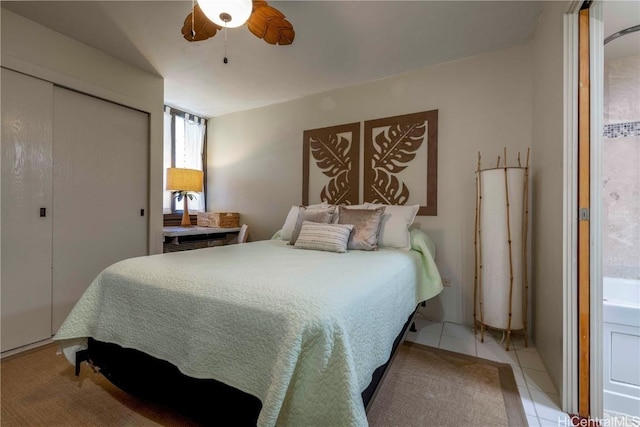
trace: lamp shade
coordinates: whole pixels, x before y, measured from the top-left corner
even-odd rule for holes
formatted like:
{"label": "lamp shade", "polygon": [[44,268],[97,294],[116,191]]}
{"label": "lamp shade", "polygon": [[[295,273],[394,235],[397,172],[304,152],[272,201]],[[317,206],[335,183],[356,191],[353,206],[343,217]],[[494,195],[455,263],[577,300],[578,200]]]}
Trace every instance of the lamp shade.
{"label": "lamp shade", "polygon": [[166,178],[166,190],[175,191],[186,191],[201,192],[203,187],[203,171],[191,169],[179,168],[168,168]]}
{"label": "lamp shade", "polygon": [[526,257],[523,251],[525,199],[527,195],[524,191],[527,178],[527,169],[520,167],[509,167],[482,170],[478,171],[477,197],[478,201],[478,233],[476,238],[478,242],[478,253],[481,257],[478,278],[480,282],[478,304],[482,300],[483,308],[477,307],[479,313],[482,312],[482,322],[487,326],[502,330],[525,330],[527,312],[524,308],[525,276],[527,271],[525,265]]}
{"label": "lamp shade", "polygon": [[252,0],[199,0],[198,4],[205,15],[213,22],[221,27],[235,28],[244,24],[250,16],[252,11]]}

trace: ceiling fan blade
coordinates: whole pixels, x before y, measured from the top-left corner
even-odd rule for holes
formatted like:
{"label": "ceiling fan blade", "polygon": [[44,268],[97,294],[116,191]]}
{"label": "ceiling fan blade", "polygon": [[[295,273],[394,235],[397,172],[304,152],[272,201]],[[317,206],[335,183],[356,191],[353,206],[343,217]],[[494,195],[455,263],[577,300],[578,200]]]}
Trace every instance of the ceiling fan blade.
{"label": "ceiling fan blade", "polygon": [[[220,27],[208,19],[202,11],[200,7],[196,3],[194,10],[194,19],[192,20],[192,12],[185,19],[181,32],[186,40],[192,42],[205,40],[215,36],[216,32],[222,28]],[[192,33],[192,22],[195,33]]]}
{"label": "ceiling fan blade", "polygon": [[266,1],[262,0],[253,0],[253,11],[247,22],[248,29],[256,36],[263,39],[269,44],[290,45],[294,40],[295,36],[295,32],[291,23],[285,19],[285,16],[278,10],[268,5]]}

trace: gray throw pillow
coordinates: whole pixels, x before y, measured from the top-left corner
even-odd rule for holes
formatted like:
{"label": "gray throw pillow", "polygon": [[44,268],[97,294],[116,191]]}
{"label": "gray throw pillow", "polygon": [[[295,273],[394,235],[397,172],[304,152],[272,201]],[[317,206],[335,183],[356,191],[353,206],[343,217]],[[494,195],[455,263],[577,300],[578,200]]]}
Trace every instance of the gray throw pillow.
{"label": "gray throw pillow", "polygon": [[306,221],[318,223],[330,223],[336,206],[332,206],[325,208],[316,208],[312,209],[301,206],[299,210],[297,220],[289,241],[289,245],[294,245],[299,235],[303,222]]}
{"label": "gray throw pillow", "polygon": [[343,206],[339,206],[339,215],[338,224],[352,224],[354,227],[348,243],[348,249],[359,250],[378,250],[378,238],[382,216],[386,208],[382,207],[373,209],[351,209]]}

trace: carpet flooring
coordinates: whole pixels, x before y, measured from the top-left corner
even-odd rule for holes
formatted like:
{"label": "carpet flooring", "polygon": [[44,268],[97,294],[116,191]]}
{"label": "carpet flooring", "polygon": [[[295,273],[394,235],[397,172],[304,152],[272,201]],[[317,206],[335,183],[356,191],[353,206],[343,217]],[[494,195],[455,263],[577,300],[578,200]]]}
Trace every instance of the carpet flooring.
{"label": "carpet flooring", "polygon": [[[373,427],[414,426],[526,426],[527,423],[511,368],[507,365],[411,343],[403,343],[368,413],[369,424]],[[4,426],[185,426],[198,425],[194,420],[174,410],[132,396],[115,387],[101,375],[84,365],[80,377],[74,377],[74,368],[61,356],[56,354],[56,346],[49,345],[3,360],[0,366],[0,424]]]}

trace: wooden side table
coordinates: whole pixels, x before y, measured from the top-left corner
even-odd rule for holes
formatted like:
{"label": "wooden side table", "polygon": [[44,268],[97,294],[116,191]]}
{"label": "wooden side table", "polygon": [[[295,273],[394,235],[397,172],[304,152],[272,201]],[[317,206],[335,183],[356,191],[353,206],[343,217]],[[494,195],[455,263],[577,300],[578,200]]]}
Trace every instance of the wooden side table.
{"label": "wooden side table", "polygon": [[163,245],[163,253],[182,251],[224,245],[229,234],[236,234],[240,231],[240,227],[227,228],[207,227],[194,226],[190,227],[172,226],[167,227],[163,227],[164,244]]}

